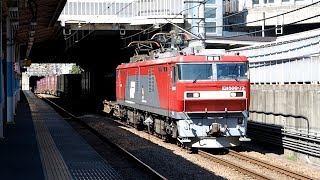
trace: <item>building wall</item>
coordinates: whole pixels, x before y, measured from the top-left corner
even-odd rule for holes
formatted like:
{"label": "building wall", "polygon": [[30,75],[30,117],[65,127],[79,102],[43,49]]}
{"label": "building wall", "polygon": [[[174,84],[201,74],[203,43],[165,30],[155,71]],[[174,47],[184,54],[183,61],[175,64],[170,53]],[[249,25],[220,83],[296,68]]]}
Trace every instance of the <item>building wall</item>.
{"label": "building wall", "polygon": [[[317,165],[320,163],[319,152],[319,144],[315,142],[319,141],[320,123],[319,119],[320,115],[319,106],[320,108],[320,85],[252,85],[251,87],[250,120],[264,124],[275,125],[280,125],[279,132],[277,130],[272,133],[263,130],[259,131],[250,131],[249,127],[248,132],[250,137],[258,139],[262,136],[266,139],[260,139],[268,143],[272,142],[276,144],[281,143],[284,148],[285,148],[283,154],[289,157],[295,156],[300,160],[305,161],[309,164]],[[279,136],[275,137],[277,133],[281,133],[284,137]],[[301,137],[301,139],[293,137]],[[261,113],[263,112],[268,114]]]}
{"label": "building wall", "polygon": [[[206,30],[206,35],[209,36],[222,36],[222,27],[221,27],[223,24],[223,1],[221,0],[210,0],[212,1],[208,1],[205,6],[205,12]],[[214,27],[215,26],[217,27]]]}
{"label": "building wall", "polygon": [[270,124],[280,125],[285,127],[292,128],[298,130],[305,130],[307,133],[308,124],[309,122],[309,132],[320,132],[320,120],[319,122],[320,113],[319,109],[320,105],[320,85],[306,85],[300,84],[302,85],[251,85],[251,94],[250,111],[257,111],[277,113],[288,114],[298,116],[305,116],[307,119],[299,118],[278,116],[261,114],[259,113],[250,113],[250,119],[254,121],[259,122]]}

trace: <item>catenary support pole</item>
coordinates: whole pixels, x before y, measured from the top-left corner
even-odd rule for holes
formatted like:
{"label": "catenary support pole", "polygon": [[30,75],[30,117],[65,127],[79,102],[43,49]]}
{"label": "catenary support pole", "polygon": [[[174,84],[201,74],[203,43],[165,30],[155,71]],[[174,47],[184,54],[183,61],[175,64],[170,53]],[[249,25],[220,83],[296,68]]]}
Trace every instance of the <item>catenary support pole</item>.
{"label": "catenary support pole", "polygon": [[198,12],[199,10],[198,14],[199,18],[199,30],[198,28],[199,34],[200,34],[202,39],[204,40],[206,39],[206,35],[205,26],[206,25],[205,20],[205,14],[204,16],[205,10],[205,1],[203,0],[199,0],[199,7]]}

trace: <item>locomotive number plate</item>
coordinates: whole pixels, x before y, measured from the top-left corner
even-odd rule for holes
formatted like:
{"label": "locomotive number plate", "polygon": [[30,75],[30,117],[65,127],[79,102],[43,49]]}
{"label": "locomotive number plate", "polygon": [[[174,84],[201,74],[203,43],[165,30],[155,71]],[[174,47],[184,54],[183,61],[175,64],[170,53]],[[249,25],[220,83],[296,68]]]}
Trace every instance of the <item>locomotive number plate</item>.
{"label": "locomotive number plate", "polygon": [[245,90],[245,87],[243,86],[222,86],[222,90],[227,90],[225,91],[232,90]]}

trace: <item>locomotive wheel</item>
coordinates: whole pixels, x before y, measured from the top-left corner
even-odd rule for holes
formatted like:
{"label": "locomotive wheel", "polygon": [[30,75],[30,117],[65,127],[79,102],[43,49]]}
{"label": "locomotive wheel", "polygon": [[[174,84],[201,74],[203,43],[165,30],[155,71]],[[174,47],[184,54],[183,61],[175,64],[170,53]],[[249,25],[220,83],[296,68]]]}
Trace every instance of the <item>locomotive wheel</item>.
{"label": "locomotive wheel", "polygon": [[193,147],[189,147],[189,146],[185,148],[189,154],[197,154],[198,153],[198,149]]}
{"label": "locomotive wheel", "polygon": [[178,147],[182,147],[182,143],[177,140],[176,139],[176,143]]}
{"label": "locomotive wheel", "polygon": [[135,129],[139,130],[137,131],[142,131],[143,129],[143,125],[139,123],[140,124],[134,124]]}
{"label": "locomotive wheel", "polygon": [[191,154],[198,154],[198,149],[193,147],[190,148]]}
{"label": "locomotive wheel", "polygon": [[[171,143],[175,143],[174,142],[175,139],[171,137],[173,136],[167,134],[166,136],[165,134],[165,142]],[[177,142],[178,142],[178,141],[177,140]]]}

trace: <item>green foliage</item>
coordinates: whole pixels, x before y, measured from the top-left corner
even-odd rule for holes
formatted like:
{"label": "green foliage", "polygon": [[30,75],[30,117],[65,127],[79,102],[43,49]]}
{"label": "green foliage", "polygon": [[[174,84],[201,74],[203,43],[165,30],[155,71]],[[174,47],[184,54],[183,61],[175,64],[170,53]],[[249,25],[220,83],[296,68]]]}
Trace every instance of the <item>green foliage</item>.
{"label": "green foliage", "polygon": [[288,155],[286,158],[289,160],[293,161],[297,161],[297,157],[294,155]]}
{"label": "green foliage", "polygon": [[71,70],[70,71],[71,74],[81,74],[82,69],[79,67],[81,66],[73,65]]}

